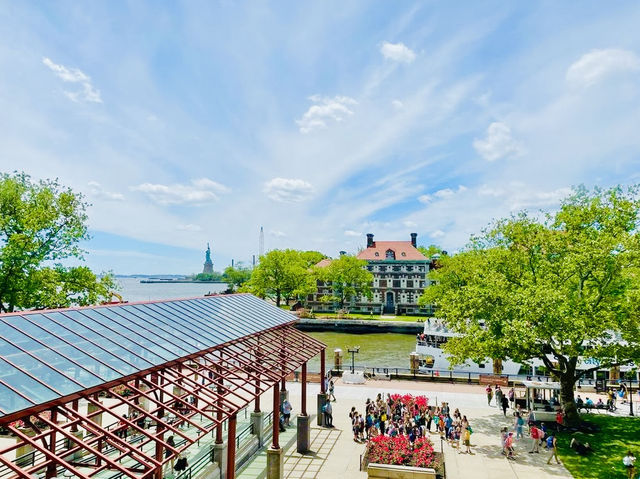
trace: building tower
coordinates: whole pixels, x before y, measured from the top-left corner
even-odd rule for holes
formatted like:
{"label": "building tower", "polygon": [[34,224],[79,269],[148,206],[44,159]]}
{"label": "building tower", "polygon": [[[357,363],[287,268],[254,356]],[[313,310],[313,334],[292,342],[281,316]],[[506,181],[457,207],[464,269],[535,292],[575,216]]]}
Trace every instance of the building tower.
{"label": "building tower", "polygon": [[264,255],[264,233],[262,225],[260,228],[259,241],[259,258]]}
{"label": "building tower", "polygon": [[211,258],[211,253],[209,243],[207,243],[207,249],[205,253],[205,261],[203,269],[203,274],[212,274],[213,272],[213,264]]}

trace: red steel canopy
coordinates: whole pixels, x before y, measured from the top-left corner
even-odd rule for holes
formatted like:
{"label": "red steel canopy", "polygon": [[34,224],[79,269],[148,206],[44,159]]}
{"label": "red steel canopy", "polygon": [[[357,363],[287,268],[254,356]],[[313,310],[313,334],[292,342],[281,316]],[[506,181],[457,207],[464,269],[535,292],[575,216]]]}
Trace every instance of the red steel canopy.
{"label": "red steel canopy", "polygon": [[[279,382],[325,348],[324,344],[294,329],[295,317],[251,295],[240,294],[180,300],[0,315],[0,426],[16,436],[16,443],[0,450],[0,477],[29,477],[32,473],[46,471],[46,477],[56,477],[61,468],[81,478],[95,477],[107,470],[132,478],[148,478],[183,450],[215,430],[217,442],[222,441],[222,423]],[[34,460],[25,466],[7,458],[27,444],[35,450]],[[126,407],[131,415],[108,427],[101,424],[101,417],[118,417],[114,409]],[[135,443],[126,440],[126,431],[133,431],[139,435]],[[182,424],[193,428],[191,434],[185,433]],[[112,398],[106,406],[101,399],[106,396]],[[166,441],[172,435],[179,446]],[[80,403],[88,405],[81,412]]]}

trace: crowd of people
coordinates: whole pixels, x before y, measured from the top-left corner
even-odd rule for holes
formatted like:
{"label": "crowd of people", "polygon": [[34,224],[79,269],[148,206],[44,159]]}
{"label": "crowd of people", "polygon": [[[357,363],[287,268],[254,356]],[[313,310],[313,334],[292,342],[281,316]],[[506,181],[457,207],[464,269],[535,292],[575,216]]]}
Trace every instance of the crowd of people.
{"label": "crowd of people", "polygon": [[472,454],[470,437],[473,431],[466,416],[457,409],[451,411],[448,403],[444,402],[439,406],[433,407],[428,406],[426,401],[422,404],[415,403],[408,405],[400,399],[389,394],[384,398],[381,393],[373,400],[367,399],[362,412],[358,411],[354,405],[348,415],[351,421],[354,441],[359,442],[364,442],[378,435],[386,435],[392,437],[401,435],[407,436],[411,445],[419,438],[426,437],[432,433],[438,434],[453,446],[458,448],[458,452]]}

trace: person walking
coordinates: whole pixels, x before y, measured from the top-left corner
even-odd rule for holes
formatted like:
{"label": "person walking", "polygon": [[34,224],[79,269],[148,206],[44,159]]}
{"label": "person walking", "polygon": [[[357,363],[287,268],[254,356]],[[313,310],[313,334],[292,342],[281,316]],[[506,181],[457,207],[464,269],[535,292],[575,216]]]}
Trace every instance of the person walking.
{"label": "person walking", "polygon": [[330,428],[334,427],[332,421],[332,409],[331,402],[327,401],[323,407],[323,413],[325,417],[325,426]]}
{"label": "person walking", "polygon": [[623,459],[623,463],[627,471],[627,475],[628,479],[633,479],[635,474],[635,464],[636,458],[629,449],[626,456]]}
{"label": "person walking", "polygon": [[551,454],[548,459],[547,464],[551,464],[551,459],[555,457],[556,463],[560,464],[557,453],[557,437],[552,435],[547,438],[547,447],[551,449]]}
{"label": "person walking", "polygon": [[466,448],[464,452],[469,453],[467,454],[472,454],[472,452],[470,448],[470,439],[472,431],[471,427],[467,426],[463,432],[463,443]]}
{"label": "person walking", "polygon": [[331,401],[336,401],[335,395],[334,394],[335,384],[333,380],[333,379],[329,381],[329,387],[328,392],[329,390],[328,400]]}
{"label": "person walking", "polygon": [[517,439],[522,439],[523,437],[523,427],[525,422],[523,417],[522,416],[519,412],[516,412],[515,424],[516,438]]}
{"label": "person walking", "polygon": [[543,432],[538,428],[535,425],[531,427],[530,432],[530,436],[532,440],[532,447],[529,453],[539,453],[539,445]]}
{"label": "person walking", "polygon": [[491,406],[491,402],[493,395],[493,393],[491,385],[489,385],[491,384],[487,385],[486,389],[485,389],[487,397],[488,405]]}
{"label": "person walking", "polygon": [[502,395],[501,398],[501,404],[503,411],[504,416],[506,417],[506,412],[508,408],[509,404],[508,398],[506,396]]}
{"label": "person walking", "polygon": [[293,409],[290,402],[286,399],[285,399],[282,405],[282,411],[284,419],[284,425],[286,426],[290,426],[290,418],[292,410]]}
{"label": "person walking", "polygon": [[514,406],[515,396],[515,391],[514,387],[511,387],[508,393],[508,398],[510,403],[510,407],[515,410]]}
{"label": "person walking", "polygon": [[501,408],[502,406],[502,399],[504,396],[502,391],[499,385],[496,385],[494,394],[496,402],[496,407]]}

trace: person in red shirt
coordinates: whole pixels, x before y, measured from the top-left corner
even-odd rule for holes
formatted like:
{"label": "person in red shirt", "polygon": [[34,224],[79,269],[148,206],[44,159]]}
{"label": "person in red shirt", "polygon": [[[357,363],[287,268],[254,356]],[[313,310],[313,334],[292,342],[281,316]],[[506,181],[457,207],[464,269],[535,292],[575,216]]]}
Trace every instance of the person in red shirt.
{"label": "person in red shirt", "polygon": [[532,441],[532,449],[528,452],[531,453],[539,453],[539,446],[540,440],[544,434],[539,428],[534,425],[534,426],[531,427],[530,434]]}
{"label": "person in red shirt", "polygon": [[562,410],[559,410],[556,415],[556,422],[557,430],[559,431],[563,430],[564,426],[564,414]]}

